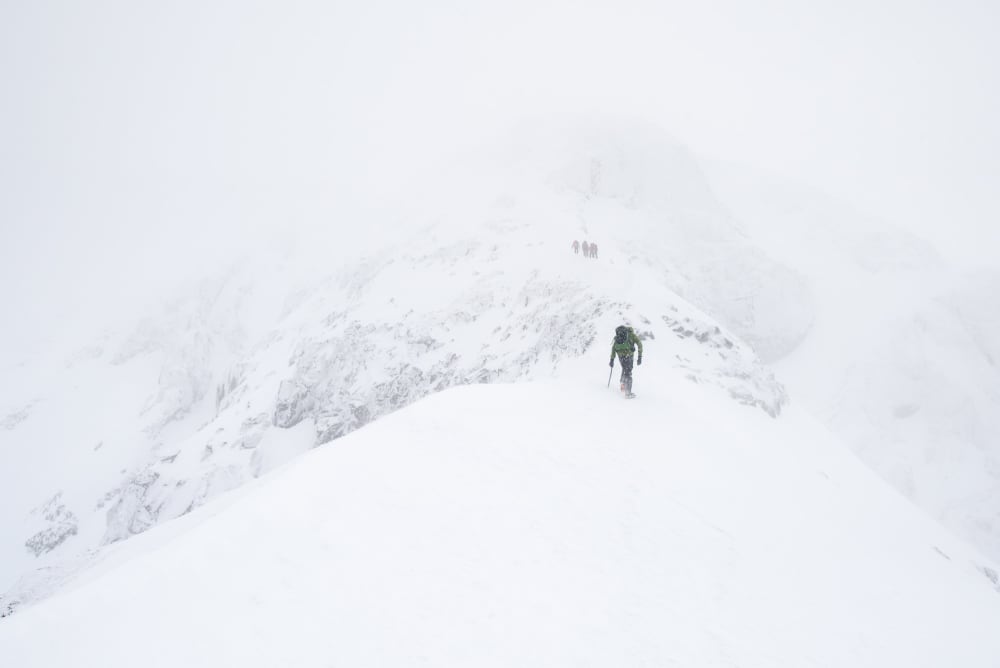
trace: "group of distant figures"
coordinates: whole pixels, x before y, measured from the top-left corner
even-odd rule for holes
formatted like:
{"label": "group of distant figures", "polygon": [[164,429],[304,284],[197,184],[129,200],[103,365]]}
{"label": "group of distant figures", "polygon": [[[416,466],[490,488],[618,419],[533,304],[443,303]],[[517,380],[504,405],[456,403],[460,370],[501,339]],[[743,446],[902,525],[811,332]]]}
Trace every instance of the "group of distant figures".
{"label": "group of distant figures", "polygon": [[[582,243],[582,250],[584,257],[597,259],[598,255],[598,247],[596,243],[588,243],[585,239]],[[572,243],[572,247],[574,254],[579,254],[581,248],[581,244],[576,239]]]}

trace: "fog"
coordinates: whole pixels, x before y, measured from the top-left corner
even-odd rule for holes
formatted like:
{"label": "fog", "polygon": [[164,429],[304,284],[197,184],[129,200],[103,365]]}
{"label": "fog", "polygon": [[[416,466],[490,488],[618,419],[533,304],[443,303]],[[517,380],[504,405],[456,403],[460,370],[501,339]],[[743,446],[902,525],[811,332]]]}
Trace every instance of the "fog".
{"label": "fog", "polygon": [[657,125],[705,156],[750,164],[840,195],[871,213],[925,236],[956,262],[985,263],[1000,242],[995,184],[1000,180],[1000,91],[996,75],[998,7],[990,2],[640,2],[243,2],[40,1],[0,4],[0,272],[4,346],[19,348],[138,308],[174,286],[247,251],[300,244],[338,259],[393,231],[392,202],[418,187],[419,180],[522,118],[564,113],[633,117]]}

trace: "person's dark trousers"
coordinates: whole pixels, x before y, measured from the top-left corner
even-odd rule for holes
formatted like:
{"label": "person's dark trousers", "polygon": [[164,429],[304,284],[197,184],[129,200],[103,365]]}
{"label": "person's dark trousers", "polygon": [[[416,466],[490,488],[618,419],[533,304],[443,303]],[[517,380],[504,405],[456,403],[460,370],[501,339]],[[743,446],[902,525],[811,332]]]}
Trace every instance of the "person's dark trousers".
{"label": "person's dark trousers", "polygon": [[631,394],[632,386],[633,355],[628,355],[618,354],[619,360],[622,368],[621,381],[625,392]]}

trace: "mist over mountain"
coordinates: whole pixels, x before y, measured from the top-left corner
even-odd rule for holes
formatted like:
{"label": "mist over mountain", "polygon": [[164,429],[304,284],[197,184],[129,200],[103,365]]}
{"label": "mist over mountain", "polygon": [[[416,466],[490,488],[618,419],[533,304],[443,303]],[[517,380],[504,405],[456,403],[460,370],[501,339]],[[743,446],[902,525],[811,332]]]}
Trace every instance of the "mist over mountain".
{"label": "mist over mountain", "polygon": [[[4,530],[5,599],[11,610],[56,590],[99,555],[100,549],[190,511],[300,455],[439,390],[458,385],[558,377],[565,365],[604,346],[611,316],[624,318],[652,341],[677,338],[656,372],[718,387],[734,399],[778,419],[789,398],[814,411],[887,481],[980,548],[996,557],[993,495],[997,454],[992,448],[997,377],[987,372],[969,386],[989,346],[990,319],[971,319],[982,297],[971,290],[941,309],[955,275],[924,241],[862,217],[829,197],[790,185],[758,184],[753,173],[702,162],[676,141],[645,123],[558,121],[524,124],[494,146],[482,147],[393,213],[394,233],[357,247],[379,249],[356,260],[323,261],[324,249],[306,249],[291,233],[283,245],[232,264],[220,255],[218,270],[131,326],[79,344],[71,355],[28,358],[9,370],[4,390]],[[945,380],[943,362],[916,356],[900,343],[941,346],[955,381]],[[598,259],[586,259],[570,251],[571,241],[588,239],[601,246]],[[695,353],[673,348],[691,340]],[[934,374],[918,385],[913,374]]]}
{"label": "mist over mountain", "polygon": [[995,9],[979,3],[741,2],[421,2],[147,3],[43,1],[0,5],[0,662],[16,665],[414,665],[983,666],[1000,665],[1000,319],[996,182],[1000,177]]}
{"label": "mist over mountain", "polygon": [[774,257],[806,277],[816,308],[815,326],[799,348],[776,365],[776,372],[802,401],[869,464],[901,492],[964,537],[992,555],[998,554],[1000,459],[996,438],[1000,426],[995,405],[1000,389],[996,347],[1000,311],[997,301],[988,297],[998,282],[994,271],[968,271],[943,259],[928,242],[889,224],[864,215],[842,201],[801,186],[793,186],[746,168],[715,164],[709,171],[718,190],[744,224],[749,236]]}

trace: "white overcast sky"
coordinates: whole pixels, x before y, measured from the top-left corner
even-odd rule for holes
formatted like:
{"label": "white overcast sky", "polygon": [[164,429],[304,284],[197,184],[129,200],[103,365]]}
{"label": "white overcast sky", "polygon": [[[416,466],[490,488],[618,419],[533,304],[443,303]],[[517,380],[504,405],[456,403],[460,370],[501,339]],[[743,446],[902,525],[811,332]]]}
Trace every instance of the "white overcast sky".
{"label": "white overcast sky", "polygon": [[560,112],[614,114],[652,121],[703,155],[755,165],[840,194],[864,210],[927,236],[954,257],[986,258],[1000,245],[996,185],[1000,177],[999,2],[840,0],[800,1],[408,2],[56,0],[4,0],[0,5],[0,276],[4,308],[29,320],[63,301],[86,305],[96,292],[144,290],[151,275],[175,278],[247,238],[273,238],[290,222],[329,226],[331,245],[373,183],[386,189],[439,157],[523,116]]}

